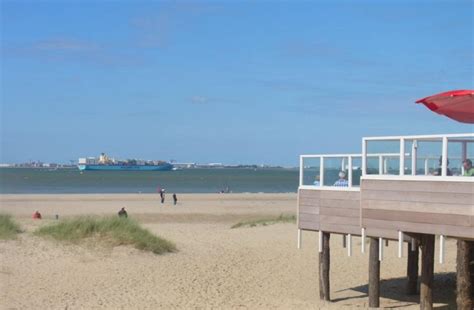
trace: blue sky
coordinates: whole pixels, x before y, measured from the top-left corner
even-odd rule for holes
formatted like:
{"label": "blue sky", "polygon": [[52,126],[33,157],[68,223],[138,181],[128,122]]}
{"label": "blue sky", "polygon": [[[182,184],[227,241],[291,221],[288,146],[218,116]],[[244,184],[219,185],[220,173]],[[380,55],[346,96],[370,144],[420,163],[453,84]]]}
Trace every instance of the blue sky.
{"label": "blue sky", "polygon": [[414,103],[419,98],[447,90],[473,88],[473,29],[474,9],[471,1],[397,1],[323,1],[201,2],[107,1],[1,1],[1,162],[19,162],[33,160],[66,162],[71,159],[106,152],[115,157],[176,160],[181,161],[297,165],[298,154],[319,153],[359,152],[362,136],[471,132],[474,128],[437,115]]}

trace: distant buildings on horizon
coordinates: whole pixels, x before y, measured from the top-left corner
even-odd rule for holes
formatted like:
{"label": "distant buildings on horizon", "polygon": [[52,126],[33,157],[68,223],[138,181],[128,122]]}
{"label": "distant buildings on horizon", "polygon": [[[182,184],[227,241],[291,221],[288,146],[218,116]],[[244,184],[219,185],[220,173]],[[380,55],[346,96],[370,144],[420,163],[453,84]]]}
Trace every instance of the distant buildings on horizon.
{"label": "distant buildings on horizon", "polygon": [[[286,167],[275,165],[259,164],[261,165],[251,164],[234,164],[234,165],[219,163],[196,163],[192,162],[186,163],[176,162],[172,161],[173,166],[178,169],[188,169],[217,168],[239,168],[243,169],[272,168],[296,168],[294,167]],[[70,164],[50,163],[46,163],[39,161],[30,161],[32,162],[20,163],[0,163],[0,168],[46,168],[50,169],[67,168],[77,168],[76,164],[72,162]]]}
{"label": "distant buildings on horizon", "polygon": [[68,164],[48,163],[44,163],[40,161],[31,161],[33,162],[21,163],[11,163],[13,164],[5,163],[0,163],[0,168],[47,168],[51,169],[64,168],[74,168],[78,167],[74,164]]}

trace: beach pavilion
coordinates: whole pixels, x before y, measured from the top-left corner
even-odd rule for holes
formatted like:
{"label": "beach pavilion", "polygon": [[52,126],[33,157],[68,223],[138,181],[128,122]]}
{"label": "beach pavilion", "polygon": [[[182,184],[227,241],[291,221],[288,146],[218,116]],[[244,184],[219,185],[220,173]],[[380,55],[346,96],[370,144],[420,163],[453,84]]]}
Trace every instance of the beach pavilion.
{"label": "beach pavilion", "polygon": [[[330,301],[329,270],[330,253],[329,242],[331,234],[343,235],[343,244],[347,249],[348,256],[352,256],[352,237],[361,237],[361,253],[367,252],[365,239],[369,239],[369,281],[368,285],[369,307],[379,307],[380,285],[380,269],[384,256],[384,243],[393,240],[398,242],[398,257],[407,256],[407,294],[418,294],[419,254],[421,249],[420,309],[433,309],[433,287],[435,252],[435,238],[439,239],[438,259],[441,264],[445,259],[444,247],[446,238],[457,238],[456,302],[458,309],[474,309],[474,215],[474,178],[465,176],[466,172],[463,163],[466,159],[474,160],[474,134],[471,127],[470,133],[376,137],[366,137],[362,139],[362,149],[361,153],[301,155],[297,208],[298,248],[302,243],[302,231],[314,231],[319,233],[319,286],[321,299]],[[462,90],[443,93],[421,99],[416,102],[425,104],[431,110],[464,123],[474,123],[474,90]],[[345,182],[338,182],[340,170],[347,175]],[[407,244],[406,255],[403,245]]]}

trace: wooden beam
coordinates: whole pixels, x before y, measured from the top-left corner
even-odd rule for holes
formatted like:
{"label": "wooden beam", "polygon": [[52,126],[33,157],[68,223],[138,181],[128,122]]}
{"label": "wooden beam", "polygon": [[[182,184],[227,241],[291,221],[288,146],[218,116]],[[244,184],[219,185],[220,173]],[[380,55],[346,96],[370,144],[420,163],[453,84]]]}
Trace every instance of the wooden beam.
{"label": "wooden beam", "polygon": [[432,291],[433,287],[434,267],[434,255],[435,237],[434,235],[422,234],[421,237],[422,264],[421,278],[420,295],[420,310],[429,310],[433,309]]}
{"label": "wooden beam", "polygon": [[322,234],[322,250],[319,254],[319,292],[321,300],[330,301],[330,242],[330,233],[324,232]]}
{"label": "wooden beam", "polygon": [[369,265],[369,307],[374,308],[378,308],[380,301],[380,271],[379,250],[379,246],[384,246],[381,244],[379,244],[379,239],[377,238],[370,237],[370,242]]}
{"label": "wooden beam", "polygon": [[474,306],[473,297],[474,293],[473,284],[472,265],[470,266],[471,261],[474,260],[473,254],[474,250],[474,247],[471,242],[459,239],[457,242],[457,264],[456,268],[457,298],[456,296],[457,309],[462,310],[472,310]]}
{"label": "wooden beam", "polygon": [[[412,252],[412,247],[410,243],[408,243],[407,248],[408,257],[407,262],[407,278],[406,293],[409,295],[416,295],[418,291],[418,283],[419,263],[419,249],[417,244]],[[413,242],[417,243],[416,241]]]}

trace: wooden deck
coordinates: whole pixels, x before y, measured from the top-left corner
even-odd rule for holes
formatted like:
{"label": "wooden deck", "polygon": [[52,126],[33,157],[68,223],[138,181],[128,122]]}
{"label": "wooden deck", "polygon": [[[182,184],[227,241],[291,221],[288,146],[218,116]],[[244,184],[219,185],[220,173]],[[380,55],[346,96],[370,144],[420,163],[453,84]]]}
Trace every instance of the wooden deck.
{"label": "wooden deck", "polygon": [[381,229],[398,230],[409,233],[419,233],[441,235],[466,239],[474,239],[474,182],[426,181],[384,180],[371,180],[363,179],[361,185],[361,225],[375,234]]}
{"label": "wooden deck", "polygon": [[317,231],[321,230],[326,232],[346,234],[360,235],[361,231],[360,224],[360,191],[350,191],[312,190],[299,189],[299,229]]}
{"label": "wooden deck", "polygon": [[386,180],[378,180],[362,179],[360,191],[353,191],[318,189],[299,189],[299,197],[298,229],[320,231],[334,233],[360,235],[362,227],[366,229],[366,236],[379,237],[398,240],[398,230],[407,233],[418,233],[442,235],[470,240],[474,240],[474,182],[469,182]]}

